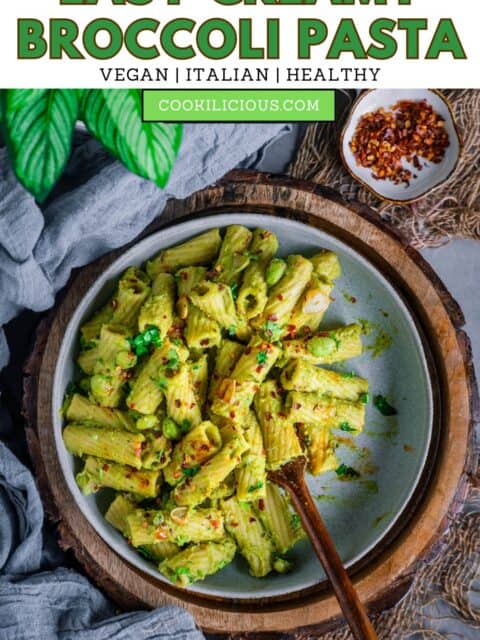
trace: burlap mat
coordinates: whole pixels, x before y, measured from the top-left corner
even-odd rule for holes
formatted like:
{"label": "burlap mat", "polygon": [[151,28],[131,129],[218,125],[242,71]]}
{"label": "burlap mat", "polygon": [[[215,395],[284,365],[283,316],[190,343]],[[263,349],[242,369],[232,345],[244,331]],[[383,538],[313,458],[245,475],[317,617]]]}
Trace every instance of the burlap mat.
{"label": "burlap mat", "polygon": [[289,174],[297,178],[306,179],[332,187],[341,193],[347,199],[355,199],[369,205],[405,235],[412,245],[418,248],[441,246],[454,237],[480,239],[480,91],[474,90],[444,91],[451,104],[463,138],[465,148],[463,156],[456,171],[449,181],[420,201],[410,205],[395,205],[382,202],[354,180],[343,167],[338,149],[339,135],[355,96],[355,92],[343,92],[346,98],[335,123],[318,123],[310,126],[294,161],[289,169]]}

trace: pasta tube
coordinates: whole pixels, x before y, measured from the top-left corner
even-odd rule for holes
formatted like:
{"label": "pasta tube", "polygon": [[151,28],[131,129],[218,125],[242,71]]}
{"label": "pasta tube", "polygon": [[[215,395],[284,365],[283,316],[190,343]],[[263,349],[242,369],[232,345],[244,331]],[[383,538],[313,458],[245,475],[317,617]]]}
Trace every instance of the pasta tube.
{"label": "pasta tube", "polygon": [[159,571],[164,575],[172,582],[181,587],[186,587],[197,581],[202,580],[208,576],[217,572],[231,562],[234,558],[236,550],[236,546],[233,540],[229,537],[225,537],[222,541],[216,542],[208,542],[190,546],[176,555],[163,561],[159,566]]}
{"label": "pasta tube", "polygon": [[175,446],[170,464],[165,468],[164,473],[165,480],[172,486],[177,484],[186,477],[199,465],[205,462],[218,452],[222,444],[220,433],[217,426],[208,421],[204,421],[194,428]]}
{"label": "pasta tube", "polygon": [[313,265],[315,273],[326,280],[332,282],[340,278],[342,272],[340,263],[338,257],[334,252],[327,250],[322,250],[310,259]]}
{"label": "pasta tube", "polygon": [[180,317],[186,318],[185,337],[187,344],[190,349],[195,349],[200,350],[220,345],[221,340],[221,330],[219,324],[194,305],[188,300],[188,296],[195,286],[196,286],[205,279],[206,269],[202,267],[190,267],[181,270],[176,274],[179,298],[177,305]]}
{"label": "pasta tube", "polygon": [[163,391],[165,395],[167,408],[167,414],[179,425],[188,429],[196,426],[200,423],[202,418],[199,403],[195,394],[190,364],[184,363],[170,376],[166,379],[166,383]]}
{"label": "pasta tube", "polygon": [[256,382],[250,381],[245,381],[241,382],[231,379],[225,378],[218,383],[215,394],[212,400],[211,409],[211,413],[222,417],[231,421],[236,424],[242,425],[248,414],[249,409],[253,401],[255,394],[258,390],[259,386]]}
{"label": "pasta tube", "polygon": [[[129,537],[129,529],[127,520],[127,516],[135,512],[137,506],[123,495],[119,494],[110,505],[105,515],[105,519],[116,529],[122,533],[125,537]],[[156,542],[150,545],[145,545],[139,548],[140,552],[149,559],[158,562],[179,553],[180,547],[172,542],[166,540]]]}
{"label": "pasta tube", "polygon": [[127,516],[129,535],[132,545],[136,547],[151,544],[160,541],[169,541],[181,546],[191,542],[201,542],[222,539],[225,534],[222,511],[210,508],[191,510],[184,508],[175,508],[170,511],[143,510],[139,509]]}
{"label": "pasta tube", "polygon": [[363,348],[361,338],[362,330],[359,324],[353,324],[343,327],[338,328],[327,332],[321,332],[310,338],[291,340],[287,340],[283,343],[285,359],[300,359],[317,365],[326,364],[331,364],[362,355]]}
{"label": "pasta tube", "polygon": [[309,423],[303,425],[302,429],[304,441],[307,448],[309,467],[310,472],[314,475],[319,475],[323,473],[337,469],[339,465],[335,452],[335,444],[331,434],[331,429],[327,426],[320,424],[313,424]]}
{"label": "pasta tube", "polygon": [[233,497],[223,501],[222,506],[225,519],[225,528],[237,543],[239,552],[246,560],[249,566],[250,574],[255,577],[263,577],[269,574],[273,569],[273,558],[275,551],[273,543],[263,526],[253,508],[249,503],[241,503]]}
{"label": "pasta tube", "polygon": [[267,481],[265,498],[258,500],[255,504],[255,511],[261,522],[273,541],[276,551],[283,555],[305,536],[299,517],[290,510],[289,504],[285,496],[277,486]]}
{"label": "pasta tube", "polygon": [[169,339],[165,340],[160,348],[155,349],[141,368],[136,379],[131,386],[131,389],[126,401],[129,408],[145,415],[154,415],[163,401],[162,381],[160,377],[160,373],[161,369],[178,366],[178,363],[182,363],[187,360],[189,353],[183,345],[174,345]]}
{"label": "pasta tube", "polygon": [[293,391],[288,394],[286,404],[286,409],[288,413],[288,418],[295,423],[305,423],[320,424],[330,428],[339,428],[346,423],[350,429],[358,432],[362,431],[365,423],[366,406],[360,402],[351,402],[343,400],[328,398],[316,393],[306,393]]}
{"label": "pasta tube", "polygon": [[126,538],[128,535],[128,529],[127,516],[134,512],[136,508],[136,503],[131,499],[119,493],[111,503],[105,515],[105,519],[116,529],[122,533]]}
{"label": "pasta tube", "polygon": [[138,324],[139,331],[143,332],[150,326],[154,326],[158,328],[160,336],[164,338],[172,325],[174,318],[175,290],[176,290],[174,277],[170,274],[166,273],[160,273],[154,280],[152,286],[151,294],[141,308],[139,313]]}
{"label": "pasta tube", "polygon": [[138,469],[142,469],[142,455],[145,439],[144,434],[103,428],[73,423],[68,425],[63,432],[63,439],[69,452],[80,457],[87,455],[101,458]]}
{"label": "pasta tube", "polygon": [[290,255],[287,261],[287,268],[281,280],[270,290],[268,300],[263,313],[253,320],[255,327],[260,328],[265,325],[268,321],[273,321],[282,327],[286,325],[291,315],[305,288],[308,284],[311,278],[313,270],[312,263],[301,255]]}
{"label": "pasta tube", "polygon": [[133,419],[129,416],[127,412],[105,407],[101,407],[92,403],[86,398],[79,394],[74,394],[66,405],[65,414],[65,418],[70,422],[80,422],[115,429],[123,429],[134,432],[137,430]]}
{"label": "pasta tube", "polygon": [[325,281],[314,273],[309,284],[295,307],[289,320],[286,330],[289,335],[301,335],[305,334],[310,335],[318,330],[325,314],[331,303],[331,294],[334,288],[332,283]]}
{"label": "pasta tube", "polygon": [[100,459],[88,456],[85,461],[84,469],[76,477],[77,482],[85,495],[89,495],[104,487],[135,494],[144,498],[153,498],[158,495],[161,482],[160,471],[155,471],[137,470],[131,467],[113,463]]}
{"label": "pasta tube", "polygon": [[248,324],[238,316],[230,287],[224,284],[205,280],[193,288],[189,295],[191,302],[209,317],[214,320],[223,328],[231,333],[235,334],[240,339],[247,339],[249,335],[249,331]]}
{"label": "pasta tube", "polygon": [[186,479],[174,489],[172,496],[175,503],[181,506],[194,506],[199,504],[211,496],[214,491],[240,463],[242,454],[245,452],[248,446],[244,438],[240,432],[233,431],[231,438],[227,440],[222,431],[222,438],[224,444],[221,450],[208,461],[202,465],[196,474],[192,477]]}
{"label": "pasta tube", "polygon": [[250,263],[244,274],[242,285],[240,288],[236,304],[239,313],[249,319],[253,318],[262,313],[266,305],[268,297],[267,292],[267,285],[265,275],[267,266],[278,250],[278,241],[276,237],[272,232],[260,229],[256,229],[253,233],[253,237],[249,252],[250,258]]}
{"label": "pasta tube", "polygon": [[204,265],[208,265],[213,262],[218,254],[222,242],[219,229],[212,229],[186,242],[169,249],[164,250],[155,258],[147,263],[147,272],[151,278],[155,277],[161,272],[168,272],[173,273],[181,267]]}
{"label": "pasta tube", "polygon": [[358,401],[362,395],[368,392],[369,386],[368,381],[363,378],[334,372],[297,359],[290,362],[282,372],[281,381],[283,388],[290,391],[311,392],[351,401]]}
{"label": "pasta tube", "polygon": [[208,355],[204,354],[199,356],[191,366],[192,379],[196,398],[201,409],[203,408],[207,400],[209,377],[209,368]]}
{"label": "pasta tube", "polygon": [[286,417],[280,391],[275,381],[267,381],[261,385],[260,391],[256,394],[254,403],[256,413],[262,432],[267,461],[267,469],[277,469],[294,458],[302,455],[302,450],[294,426],[295,420]]}
{"label": "pasta tube", "polygon": [[244,454],[240,465],[236,470],[237,491],[236,492],[238,500],[245,502],[253,502],[261,498],[265,497],[266,487],[266,459],[263,441],[262,433],[254,412],[250,410],[245,426],[245,438],[250,449]]}
{"label": "pasta tube", "polygon": [[138,314],[141,307],[150,294],[150,281],[147,275],[142,271],[135,267],[130,267],[122,276],[119,281],[116,292],[110,302],[96,313],[91,320],[83,325],[81,329],[81,334],[84,340],[88,342],[98,337],[104,324],[122,325],[134,332]]}
{"label": "pasta tube", "polygon": [[250,261],[247,250],[252,240],[252,232],[244,226],[238,225],[232,225],[227,228],[218,259],[214,269],[218,274],[218,281],[227,284],[238,283],[241,272],[246,269]]}
{"label": "pasta tube", "polygon": [[214,369],[211,378],[209,393],[209,399],[211,400],[215,395],[219,382],[224,378],[228,378],[232,372],[236,363],[245,349],[244,345],[228,340],[223,340],[216,354]]}
{"label": "pasta tube", "polygon": [[267,342],[256,336],[250,342],[235,366],[231,375],[232,378],[240,382],[245,381],[253,381],[259,383],[265,379],[281,353],[281,349],[274,344]]}

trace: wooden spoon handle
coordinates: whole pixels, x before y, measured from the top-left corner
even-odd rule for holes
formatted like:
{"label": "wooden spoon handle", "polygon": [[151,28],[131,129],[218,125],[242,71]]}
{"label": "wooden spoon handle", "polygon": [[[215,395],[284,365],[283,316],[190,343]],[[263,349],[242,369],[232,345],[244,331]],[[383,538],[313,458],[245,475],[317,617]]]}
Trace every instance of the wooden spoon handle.
{"label": "wooden spoon handle", "polygon": [[285,488],[289,491],[293,504],[301,519],[305,530],[308,535],[316,553],[330,581],[345,617],[355,638],[359,640],[377,640],[377,635],[344,567],[328,531],[309,492],[303,476],[295,478],[295,486],[285,483]]}

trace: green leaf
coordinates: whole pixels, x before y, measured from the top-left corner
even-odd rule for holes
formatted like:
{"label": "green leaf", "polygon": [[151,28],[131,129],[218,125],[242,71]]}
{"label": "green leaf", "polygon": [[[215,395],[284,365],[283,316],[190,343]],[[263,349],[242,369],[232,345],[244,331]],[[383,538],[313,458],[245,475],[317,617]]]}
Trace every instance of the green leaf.
{"label": "green leaf", "polygon": [[2,131],[7,145],[12,166],[18,179],[35,197],[39,202],[43,202],[47,197],[63,172],[71,153],[72,135],[79,111],[79,101],[78,92],[74,90],[44,89],[11,89],[2,91],[1,98],[2,116],[1,121]]}
{"label": "green leaf", "polygon": [[152,180],[161,187],[165,188],[180,146],[182,134],[182,126],[178,124],[154,123],[142,123],[142,102],[141,91],[136,89],[116,90],[100,89],[84,91],[82,102],[82,118],[91,133],[114,155],[123,162],[128,169],[141,176]]}

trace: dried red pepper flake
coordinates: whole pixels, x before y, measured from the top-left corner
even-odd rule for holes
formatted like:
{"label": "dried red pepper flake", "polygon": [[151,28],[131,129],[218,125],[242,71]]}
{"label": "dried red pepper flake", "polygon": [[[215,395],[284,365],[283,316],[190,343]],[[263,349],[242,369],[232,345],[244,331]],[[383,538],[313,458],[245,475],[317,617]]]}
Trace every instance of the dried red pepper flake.
{"label": "dried red pepper flake", "polygon": [[389,180],[396,184],[409,184],[417,175],[403,165],[404,161],[411,163],[417,171],[421,171],[425,166],[420,159],[438,164],[444,159],[446,150],[450,144],[450,139],[443,119],[426,100],[418,101],[402,100],[388,110],[381,108],[376,111],[367,113],[360,119],[350,145],[358,166],[371,169],[373,178],[379,180]]}

